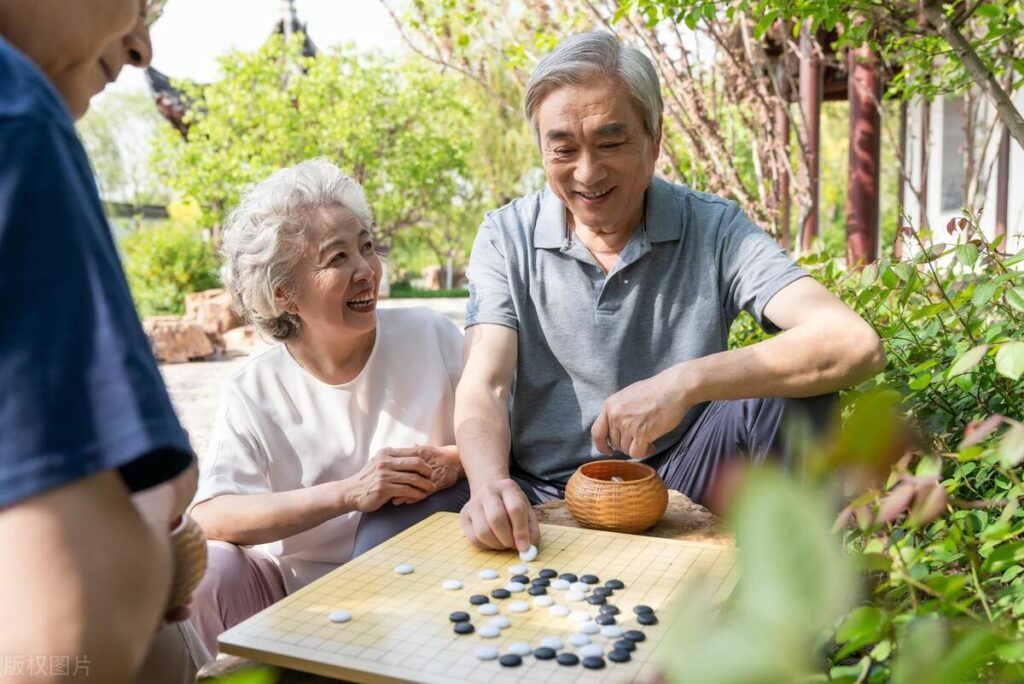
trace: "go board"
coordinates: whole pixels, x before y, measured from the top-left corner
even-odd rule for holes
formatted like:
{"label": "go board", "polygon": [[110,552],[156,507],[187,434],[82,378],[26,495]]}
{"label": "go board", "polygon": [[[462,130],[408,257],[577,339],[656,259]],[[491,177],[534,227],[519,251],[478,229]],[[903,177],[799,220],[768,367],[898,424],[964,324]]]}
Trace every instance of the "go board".
{"label": "go board", "polygon": [[[567,682],[580,681],[609,682],[650,681],[659,664],[658,650],[676,613],[668,605],[675,591],[704,577],[710,581],[712,605],[718,606],[729,596],[737,581],[733,548],[541,524],[541,550],[536,560],[524,564],[513,551],[487,552],[473,549],[464,538],[456,513],[438,513],[220,635],[222,651],[287,668],[357,682]],[[536,648],[544,636],[559,636],[568,651],[576,651],[567,638],[578,630],[580,622],[550,614],[548,608],[535,606],[527,592],[514,593],[508,600],[489,599],[513,623],[496,638],[455,634],[449,615],[455,611],[467,611],[478,630],[490,620],[468,601],[472,594],[486,594],[509,583],[514,565],[528,565],[527,575],[535,579],[541,569],[596,575],[602,580],[619,579],[626,585],[606,599],[620,608],[617,625],[627,630],[641,629],[646,636],[625,663],[607,662],[603,669],[591,670],[525,655],[519,667],[504,667],[498,660],[480,661],[474,653],[481,646],[495,646],[504,655],[513,642],[527,642]],[[548,590],[554,602],[597,617],[600,607],[583,602],[568,604],[562,591]],[[659,623],[641,627],[632,609],[638,604],[653,607]],[[351,622],[332,624],[327,616],[340,608],[351,612]],[[526,613],[510,613],[507,606],[517,599],[532,605]],[[481,569],[497,569],[499,578],[485,581],[477,575]],[[443,581],[459,579],[464,587],[455,591],[442,589]],[[393,569],[400,564],[413,564],[415,572],[402,576]],[[595,634],[592,642],[610,648],[614,640]]]}

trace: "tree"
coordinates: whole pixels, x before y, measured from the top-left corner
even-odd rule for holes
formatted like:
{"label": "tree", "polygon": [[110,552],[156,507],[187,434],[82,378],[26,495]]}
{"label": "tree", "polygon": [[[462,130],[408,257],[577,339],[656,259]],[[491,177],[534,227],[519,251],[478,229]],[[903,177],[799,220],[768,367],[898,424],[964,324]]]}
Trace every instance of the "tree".
{"label": "tree", "polygon": [[93,164],[102,198],[110,202],[122,202],[138,207],[145,205],[165,205],[169,199],[170,191],[161,185],[149,162],[149,157],[161,120],[148,94],[137,91],[125,93],[110,93],[94,102],[87,114],[76,126]]}
{"label": "tree", "polygon": [[[169,128],[162,136],[154,159],[164,178],[182,196],[194,200],[201,209],[204,226],[218,227],[244,190],[281,168],[312,157],[325,156],[363,185],[376,218],[378,244],[388,250],[411,229],[428,225],[445,225],[453,219],[452,207],[466,192],[466,164],[474,141],[465,133],[470,127],[470,114],[454,84],[431,69],[412,64],[392,64],[377,56],[359,56],[344,48],[307,58],[301,56],[301,34],[287,41],[277,35],[253,53],[233,52],[220,60],[224,78],[207,86],[181,85],[197,105],[187,114],[190,126],[187,142]],[[465,240],[466,229],[447,233],[458,249]]]}

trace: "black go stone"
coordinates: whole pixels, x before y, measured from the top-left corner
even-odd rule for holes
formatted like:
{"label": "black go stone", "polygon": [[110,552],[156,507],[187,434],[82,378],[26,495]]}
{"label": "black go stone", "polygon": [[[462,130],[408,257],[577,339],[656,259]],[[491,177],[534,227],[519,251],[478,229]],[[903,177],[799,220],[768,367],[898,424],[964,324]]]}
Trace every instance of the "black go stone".
{"label": "black go stone", "polygon": [[616,648],[611,651],[607,656],[610,661],[617,663],[627,662],[631,660],[631,656],[629,651],[623,650]]}
{"label": "black go stone", "polygon": [[645,605],[638,605],[633,608],[633,612],[638,615],[645,614],[653,614],[654,610],[650,607]]}
{"label": "black go stone", "polygon": [[510,578],[510,582],[517,582],[525,585],[530,583],[530,578],[525,575],[515,575]]}
{"label": "black go stone", "polygon": [[557,655],[557,661],[560,665],[569,666],[574,666],[579,664],[579,658],[575,654],[568,652],[564,652]]}
{"label": "black go stone", "polygon": [[521,656],[514,654],[505,654],[500,657],[499,661],[502,666],[509,667],[517,667],[521,665],[522,661]]}
{"label": "black go stone", "polygon": [[507,590],[502,588],[498,588],[491,591],[491,596],[496,599],[505,599],[509,598],[512,594]]}
{"label": "black go stone", "polygon": [[540,578],[549,579],[555,578],[559,575],[556,570],[548,568],[540,570],[538,574]]}
{"label": "black go stone", "polygon": [[590,669],[603,669],[605,666],[605,662],[603,658],[598,656],[589,656],[584,658],[582,662],[584,667]]}
{"label": "black go stone", "polygon": [[645,641],[646,637],[643,631],[635,630],[627,630],[623,635],[624,638],[632,642],[640,642]]}
{"label": "black go stone", "polygon": [[596,584],[600,582],[599,578],[595,575],[587,574],[580,577],[579,581],[580,581],[586,584]]}
{"label": "black go stone", "polygon": [[607,604],[602,606],[599,610],[600,613],[606,615],[616,615],[620,613],[620,609],[616,606],[611,604]]}
{"label": "black go stone", "polygon": [[546,587],[550,586],[550,579],[541,577],[535,579],[530,583],[534,586],[539,586]]}
{"label": "black go stone", "polygon": [[482,595],[473,595],[469,598],[469,602],[473,605],[481,605],[489,602],[488,596]]}
{"label": "black go stone", "polygon": [[607,614],[599,614],[595,619],[596,624],[603,626],[616,624],[616,619],[613,615]]}
{"label": "black go stone", "polygon": [[578,576],[572,573],[563,573],[560,578],[571,583],[579,581]]}
{"label": "black go stone", "polygon": [[635,642],[631,640],[627,639],[621,639],[613,644],[613,649],[629,652],[635,651],[636,647]]}
{"label": "black go stone", "polygon": [[586,598],[587,604],[594,605],[604,605],[607,600],[604,596],[596,595],[592,595]]}
{"label": "black go stone", "polygon": [[529,595],[534,596],[538,596],[547,594],[547,589],[543,586],[535,585],[537,586],[532,586],[527,590]]}
{"label": "black go stone", "polygon": [[533,653],[534,657],[540,660],[549,660],[555,658],[557,652],[553,649],[548,647],[539,647],[535,649],[534,648]]}
{"label": "black go stone", "polygon": [[612,590],[605,587],[597,587],[592,592],[593,595],[605,597],[611,596],[614,592]]}
{"label": "black go stone", "polygon": [[449,617],[451,621],[457,623],[462,622],[466,622],[470,620],[470,616],[467,612],[461,611],[457,611],[451,613]]}
{"label": "black go stone", "polygon": [[454,625],[454,633],[462,635],[470,634],[474,632],[474,626],[469,622],[459,622]]}
{"label": "black go stone", "polygon": [[614,590],[620,590],[626,588],[623,582],[617,579],[612,579],[605,582],[605,587]]}
{"label": "black go stone", "polygon": [[650,613],[646,613],[637,615],[637,622],[642,625],[649,626],[658,624],[658,618],[654,614]]}

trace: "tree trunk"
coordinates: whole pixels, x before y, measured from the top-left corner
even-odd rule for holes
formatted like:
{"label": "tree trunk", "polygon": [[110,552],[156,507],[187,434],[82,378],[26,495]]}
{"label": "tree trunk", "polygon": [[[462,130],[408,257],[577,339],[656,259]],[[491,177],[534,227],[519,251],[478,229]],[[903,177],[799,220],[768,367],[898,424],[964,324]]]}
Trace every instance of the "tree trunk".
{"label": "tree trunk", "polygon": [[966,39],[949,20],[940,3],[930,0],[923,4],[923,11],[928,21],[950,45],[963,64],[965,69],[975,83],[989,99],[1012,137],[1024,148],[1024,118],[1016,109],[1009,96],[999,85],[994,76],[988,69]]}

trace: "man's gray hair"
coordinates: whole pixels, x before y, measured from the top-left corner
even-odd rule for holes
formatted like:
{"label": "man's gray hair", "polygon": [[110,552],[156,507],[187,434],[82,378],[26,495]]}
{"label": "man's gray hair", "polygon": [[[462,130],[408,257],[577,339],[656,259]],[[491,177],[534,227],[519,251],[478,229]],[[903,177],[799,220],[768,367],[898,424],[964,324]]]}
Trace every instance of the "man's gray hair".
{"label": "man's gray hair", "polygon": [[537,111],[541,103],[552,91],[565,86],[577,86],[590,82],[596,77],[610,77],[624,86],[641,115],[647,134],[653,139],[658,133],[664,107],[656,70],[650,59],[637,49],[622,44],[615,35],[605,32],[587,32],[568,36],[538,62],[525,89],[523,107],[535,138],[540,143],[536,119]]}
{"label": "man's gray hair", "polygon": [[275,299],[275,291],[282,290],[289,298],[295,295],[294,271],[309,243],[311,220],[324,207],[340,206],[353,213],[365,228],[372,231],[372,218],[362,187],[328,160],[319,157],[276,172],[246,193],[227,219],[221,247],[224,264],[221,270],[223,283],[230,292],[240,313],[274,339],[285,340],[297,334],[300,326],[299,318],[283,309]]}

